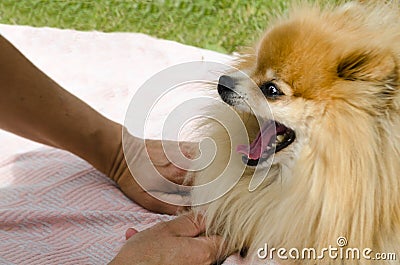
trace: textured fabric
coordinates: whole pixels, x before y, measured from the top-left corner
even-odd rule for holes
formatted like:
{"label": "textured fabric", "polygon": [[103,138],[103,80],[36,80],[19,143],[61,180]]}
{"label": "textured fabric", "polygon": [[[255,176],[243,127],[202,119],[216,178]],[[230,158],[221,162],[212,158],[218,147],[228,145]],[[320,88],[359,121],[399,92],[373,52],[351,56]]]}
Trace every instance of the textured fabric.
{"label": "textured fabric", "polygon": [[[131,227],[141,230],[174,217],[149,212],[132,202],[121,193],[114,183],[80,158],[66,152],[37,144],[0,130],[0,264],[105,264],[114,257],[125,240],[124,235],[127,228]],[[208,60],[224,62],[230,59],[227,56],[165,40],[159,40],[142,34],[85,32],[20,26],[0,25],[0,32],[18,48],[37,66],[65,88],[85,101],[106,116],[122,123],[125,111],[133,94],[143,82],[157,72],[167,67],[178,63],[196,60]],[[225,264],[242,264],[236,255],[226,259]],[[159,134],[156,123],[152,128],[154,137]]]}
{"label": "textured fabric", "polygon": [[66,152],[49,148],[41,148],[37,150],[11,156],[0,163],[1,188],[0,201],[0,264],[104,264],[113,257],[124,242],[124,231],[131,226],[141,230],[161,220],[167,220],[172,217],[150,213],[133,203],[116,188],[115,184],[82,160]]}

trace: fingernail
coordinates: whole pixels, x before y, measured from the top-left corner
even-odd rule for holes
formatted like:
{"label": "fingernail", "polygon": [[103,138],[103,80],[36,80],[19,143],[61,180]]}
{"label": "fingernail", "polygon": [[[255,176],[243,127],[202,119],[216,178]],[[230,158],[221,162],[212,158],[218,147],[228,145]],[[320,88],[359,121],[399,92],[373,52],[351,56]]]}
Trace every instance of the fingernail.
{"label": "fingernail", "polygon": [[128,228],[125,233],[126,240],[127,240],[135,234],[139,232],[133,228]]}

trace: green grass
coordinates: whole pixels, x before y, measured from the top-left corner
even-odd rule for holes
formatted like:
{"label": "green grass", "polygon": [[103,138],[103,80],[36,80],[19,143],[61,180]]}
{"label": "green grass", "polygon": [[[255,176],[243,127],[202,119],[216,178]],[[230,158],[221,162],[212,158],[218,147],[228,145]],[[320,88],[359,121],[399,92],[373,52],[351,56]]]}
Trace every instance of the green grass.
{"label": "green grass", "polygon": [[173,40],[183,43],[221,52],[229,53],[243,46],[250,45],[260,34],[265,29],[272,12],[281,11],[286,9],[290,0],[180,0],[148,1],[132,0],[128,1],[106,0],[79,1],[75,0],[0,0],[0,23],[10,24],[29,25],[39,27],[45,26],[89,31],[94,30],[109,32],[142,32],[160,38]]}

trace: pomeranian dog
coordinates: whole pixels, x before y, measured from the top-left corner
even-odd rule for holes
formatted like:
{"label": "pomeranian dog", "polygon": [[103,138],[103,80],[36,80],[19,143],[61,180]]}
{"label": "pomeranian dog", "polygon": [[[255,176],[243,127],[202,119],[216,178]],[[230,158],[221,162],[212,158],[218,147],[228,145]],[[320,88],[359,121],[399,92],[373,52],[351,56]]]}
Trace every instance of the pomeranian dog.
{"label": "pomeranian dog", "polygon": [[[240,146],[234,152],[247,163],[247,169],[236,185],[222,197],[196,210],[202,211],[207,220],[207,233],[221,235],[227,240],[223,250],[226,255],[238,251],[255,261],[258,255],[268,253],[275,247],[274,259],[281,263],[298,264],[400,264],[400,23],[398,2],[381,1],[373,3],[347,3],[336,7],[312,4],[293,6],[288,14],[280,16],[266,32],[251,53],[241,55],[235,67],[246,74],[257,86],[233,73],[227,73],[219,79],[218,92],[223,101],[241,113],[250,137],[251,146]],[[261,126],[254,122],[254,115],[248,108],[246,101],[251,99],[255,102],[268,101],[274,118]],[[256,190],[250,192],[248,188],[255,166],[263,167],[273,155],[273,162],[266,178]],[[216,177],[215,168],[211,166],[196,180],[199,185]],[[303,248],[315,248],[317,256],[301,257]],[[227,141],[220,141],[219,151],[224,150],[229,153],[232,148]],[[359,248],[361,257],[346,257],[345,253],[351,254],[353,248]],[[211,193],[204,192],[193,196],[204,201]],[[397,253],[397,257],[386,255],[386,260],[380,259],[377,253]],[[337,248],[337,256],[329,257],[328,247]],[[216,129],[215,137],[222,139],[226,136]],[[278,257],[277,251],[280,247],[287,249]],[[225,159],[217,156],[216,163],[221,163]]]}

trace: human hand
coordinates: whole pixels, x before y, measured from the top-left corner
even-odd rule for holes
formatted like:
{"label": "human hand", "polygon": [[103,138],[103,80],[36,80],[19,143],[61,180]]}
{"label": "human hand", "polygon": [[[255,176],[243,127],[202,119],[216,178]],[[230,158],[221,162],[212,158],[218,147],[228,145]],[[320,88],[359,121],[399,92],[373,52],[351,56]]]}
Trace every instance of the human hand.
{"label": "human hand", "polygon": [[[170,185],[163,178],[177,184],[183,184],[189,177],[187,176],[188,172],[171,163],[170,158],[174,161],[184,158],[192,159],[197,153],[197,144],[186,142],[182,142],[178,143],[173,141],[147,140],[135,137],[124,131],[124,150],[121,144],[108,176],[116,181],[126,196],[145,208],[155,212],[174,214],[184,208],[164,202],[178,202],[175,204],[189,204],[189,194],[184,188],[177,185]],[[163,150],[167,150],[170,157],[168,159]],[[127,165],[126,161],[130,161]]]}
{"label": "human hand", "polygon": [[[37,68],[10,43],[0,35],[0,57],[3,61],[0,65],[0,128],[35,141],[71,152],[87,161],[97,169],[116,181],[127,196],[149,210],[168,213],[175,213],[178,207],[169,205],[152,197],[141,188],[133,178],[125,161],[121,143],[122,131],[122,125],[107,119],[84,102],[67,91]],[[158,192],[157,197],[167,201],[171,197],[178,197],[171,201],[184,201],[183,195],[175,194],[177,190],[181,192],[182,188],[166,189],[162,185],[165,178],[177,183],[181,184],[186,174],[185,170],[180,169],[169,162],[163,154],[160,141],[149,141],[145,144],[143,140],[135,137],[128,137],[128,152],[130,160],[135,165],[130,169],[136,172],[135,179],[141,178],[146,184],[146,189],[154,195]],[[187,143],[181,143],[185,155],[190,156]],[[148,160],[155,162],[155,171]],[[158,175],[158,171],[164,178],[154,178]],[[146,146],[150,159],[147,159]],[[30,100],[21,100],[28,97]]]}
{"label": "human hand", "polygon": [[201,216],[196,217],[192,214],[183,215],[171,221],[160,223],[148,229],[138,233],[134,233],[133,229],[128,229],[127,234],[128,239],[115,258],[108,264],[112,265],[125,264],[125,265],[134,264],[152,265],[155,264],[171,265],[188,264],[212,264],[225,258],[220,255],[220,250],[223,244],[222,238],[218,236],[213,236],[207,237],[198,235],[205,232],[205,226]]}

